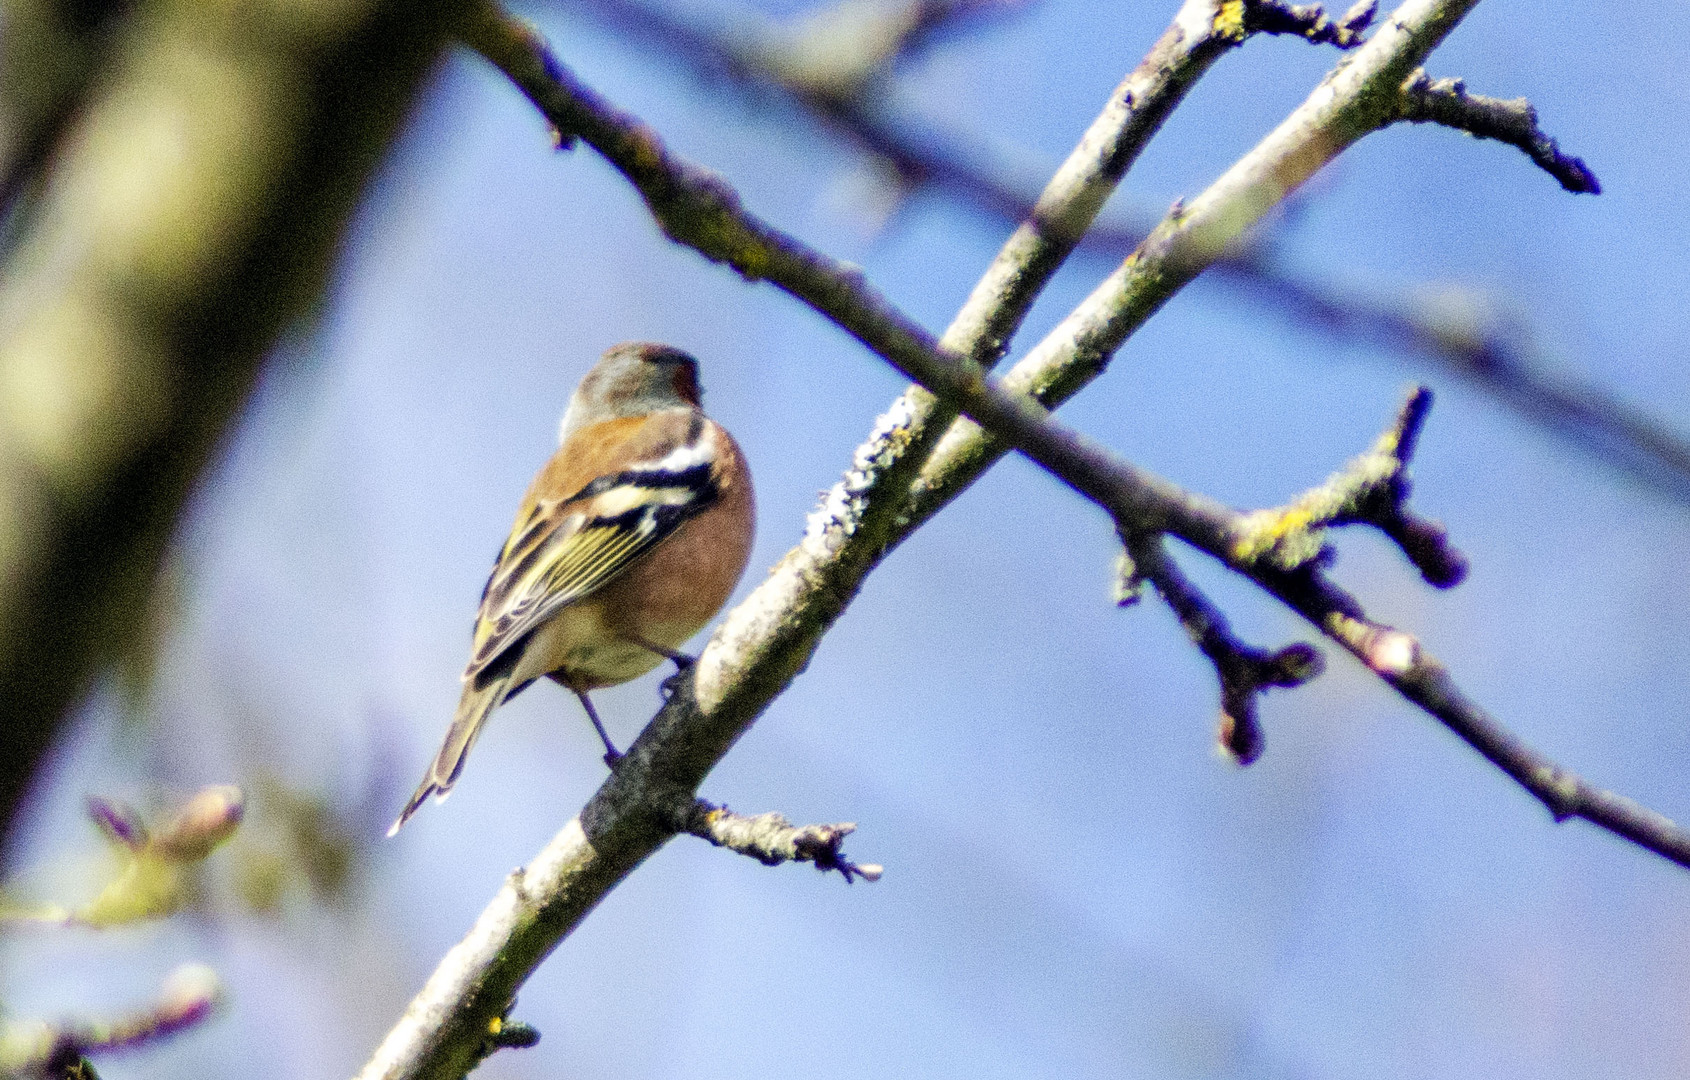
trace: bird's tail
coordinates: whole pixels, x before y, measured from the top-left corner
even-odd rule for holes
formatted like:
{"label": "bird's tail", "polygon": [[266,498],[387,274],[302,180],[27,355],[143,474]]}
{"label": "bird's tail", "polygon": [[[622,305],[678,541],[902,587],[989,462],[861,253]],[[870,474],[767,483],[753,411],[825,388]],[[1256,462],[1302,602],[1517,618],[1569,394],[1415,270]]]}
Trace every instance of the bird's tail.
{"label": "bird's tail", "polygon": [[426,776],[386,834],[393,837],[431,794],[442,800],[449,792],[462,770],[465,760],[489,713],[506,698],[511,674],[507,672],[478,685],[474,679],[466,684],[453,720],[440,749]]}

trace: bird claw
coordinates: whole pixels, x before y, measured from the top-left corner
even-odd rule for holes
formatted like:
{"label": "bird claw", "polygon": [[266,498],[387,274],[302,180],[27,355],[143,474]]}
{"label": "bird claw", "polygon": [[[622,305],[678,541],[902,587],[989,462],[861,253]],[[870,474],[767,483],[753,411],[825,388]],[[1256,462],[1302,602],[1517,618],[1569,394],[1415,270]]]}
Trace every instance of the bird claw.
{"label": "bird claw", "polygon": [[680,681],[684,673],[682,670],[677,672],[663,679],[659,685],[660,695],[665,702],[672,698],[679,687]]}
{"label": "bird claw", "polygon": [[664,701],[668,701],[678,690],[682,680],[693,667],[697,661],[693,657],[677,654],[671,658],[676,666],[675,672],[663,680],[659,685],[660,693]]}

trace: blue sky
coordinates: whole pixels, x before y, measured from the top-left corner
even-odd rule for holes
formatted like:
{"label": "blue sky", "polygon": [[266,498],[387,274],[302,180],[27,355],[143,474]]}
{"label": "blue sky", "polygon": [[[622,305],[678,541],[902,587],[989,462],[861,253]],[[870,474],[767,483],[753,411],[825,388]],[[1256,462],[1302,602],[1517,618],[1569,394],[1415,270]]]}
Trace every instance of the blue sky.
{"label": "blue sky", "polygon": [[[1585,825],[1552,826],[1540,807],[1458,741],[1340,656],[1315,684],[1265,699],[1266,755],[1243,771],[1213,753],[1214,677],[1164,609],[1107,603],[1113,537],[1101,514],[1022,461],[1007,460],[877,570],[806,672],[711,776],[703,794],[746,811],[860,824],[847,852],[888,867],[883,882],[850,887],[801,867],[769,869],[680,838],[621,886],[528,984],[515,1014],[543,1031],[538,1048],[498,1055],[477,1075],[620,1078],[901,1077],[1321,1080],[1682,1076],[1690,1056],[1690,952],[1682,935],[1690,875]],[[498,886],[586,801],[603,774],[593,734],[567,693],[541,685],[498,712],[450,802],[425,808],[397,841],[377,839],[445,730],[483,576],[575,381],[608,344],[663,339],[700,357],[708,407],[744,444],[757,480],[761,530],[742,594],[801,536],[802,518],[903,383],[852,340],[769,286],[753,286],[662,239],[625,183],[587,150],[553,153],[537,115],[482,62],[458,55],[443,69],[359,220],[318,325],[286,342],[182,532],[183,591],[145,728],[137,735],[111,693],[96,694],[32,809],[16,862],[39,865],[93,845],[77,807],[89,791],[150,794],[270,773],[331,798],[370,852],[352,903],[264,918],[232,912],[102,937],[15,935],[2,950],[7,1009],[20,1016],[134,1000],[179,959],[213,963],[232,994],[218,1020],[166,1047],[100,1064],[104,1077],[349,1075]],[[1343,536],[1337,575],[1381,619],[1417,632],[1480,702],[1563,764],[1681,820],[1690,819],[1688,508],[1591,461],[1446,372],[1315,333],[1200,281],[1129,341],[1106,376],[1064,411],[1073,424],[1157,471],[1240,506],[1276,502],[1317,480],[1371,441],[1415,379],[1439,392],[1416,464],[1416,505],[1444,521],[1474,566],[1465,585],[1437,594],[1376,537]],[[1322,279],[1384,293],[1449,282],[1485,290],[1530,325],[1549,365],[1600,383],[1690,432],[1684,284],[1690,277],[1682,43],[1671,20],[1605,18],[1587,5],[1486,0],[1427,65],[1486,94],[1530,97],[1551,133],[1602,177],[1601,197],[1570,196],[1513,150],[1427,127],[1371,135],[1320,176],[1281,236],[1289,262]],[[943,328],[1008,228],[930,192],[879,224],[864,162],[850,150],[557,7],[529,11],[582,79],[653,124],[676,149],[726,175],[756,212],[850,261],[928,328]],[[900,104],[1034,174],[1054,166],[1169,18],[1172,5],[1051,2],[937,49],[904,75]],[[1131,173],[1116,204],[1156,208],[1197,192],[1303,99],[1337,54],[1281,39],[1253,41],[1215,66]],[[1311,634],[1247,587],[1192,556],[1184,560],[1252,642],[1274,645]],[[1062,271],[1011,353],[1023,351],[1111,268],[1084,256]],[[595,696],[614,734],[626,741],[656,708],[656,676]]]}

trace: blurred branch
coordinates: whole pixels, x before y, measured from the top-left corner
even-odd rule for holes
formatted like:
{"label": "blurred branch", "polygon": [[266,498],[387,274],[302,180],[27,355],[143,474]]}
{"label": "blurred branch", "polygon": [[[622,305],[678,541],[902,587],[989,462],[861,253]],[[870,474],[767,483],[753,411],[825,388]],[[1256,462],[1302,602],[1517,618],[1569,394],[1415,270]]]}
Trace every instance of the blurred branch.
{"label": "blurred branch", "polygon": [[843,99],[859,94],[894,64],[922,52],[939,37],[993,17],[999,17],[1028,8],[1032,0],[845,0],[820,8],[788,24],[765,26],[763,32],[747,39],[747,49],[755,53],[759,63],[780,74],[782,79],[812,95]]}
{"label": "blurred branch", "polygon": [[58,140],[80,107],[88,85],[108,53],[114,25],[128,12],[129,0],[5,0],[0,3],[0,251],[5,250],[16,231],[15,214],[26,190],[33,187]]}
{"label": "blurred branch", "polygon": [[[361,1080],[460,1077],[485,1053],[489,1023],[505,1014],[518,987],[613,887],[675,833],[677,814],[688,813],[707,774],[808,661],[817,643],[885,552],[919,524],[916,511],[932,512],[938,503],[908,505],[898,481],[921,463],[943,424],[920,425],[905,395],[879,423],[846,475],[811,517],[804,539],[726,619],[660,710],[582,811],[524,868],[513,873],[464,939],[450,950],[359,1075]],[[852,272],[744,213],[726,184],[674,159],[651,131],[581,87],[550,56],[532,32],[485,8],[466,37],[535,99],[562,136],[586,139],[634,181],[667,234],[752,278],[769,279],[820,311],[942,398],[1014,436],[1029,456],[1041,462],[1069,445],[1036,402],[986,381],[976,357],[996,355],[1001,339],[971,339],[968,327],[993,325],[995,302],[971,300],[940,348]],[[1378,107],[1472,4],[1411,0],[1323,86],[1317,97],[1286,122],[1302,140],[1273,137],[1241,165],[1274,168],[1288,183],[1265,200],[1259,184],[1231,184],[1235,204],[1224,208],[1245,228],[1324,160],[1314,149],[1333,154],[1384,120]],[[1232,513],[1128,467],[1141,517],[1122,514],[1124,532],[1192,529],[1205,537],[1214,515]],[[1194,260],[1222,235],[1210,217],[1223,209],[1213,197],[1180,219],[1194,230],[1184,245],[1156,233],[1171,292],[1198,270]],[[1075,158],[1092,157],[1096,184],[1114,184],[1103,150],[1083,143]],[[1049,276],[1045,273],[1027,292],[1011,286],[999,302],[1024,310]],[[1180,16],[1218,10],[1188,2]],[[1274,152],[1291,153],[1291,165],[1274,161]],[[1008,244],[999,260],[1019,259]]]}
{"label": "blurred branch", "polygon": [[[1368,296],[1301,275],[1278,262],[1263,236],[1245,237],[1213,262],[1210,274],[1260,304],[1265,312],[1346,342],[1362,342],[1423,358],[1467,379],[1580,450],[1679,501],[1690,502],[1690,443],[1657,417],[1622,400],[1598,385],[1552,372],[1517,328],[1482,315],[1483,296],[1469,291],[1460,311],[1410,295]],[[889,164],[906,187],[930,187],[962,199],[992,216],[1021,222],[1032,212],[1035,197],[981,163],[983,154],[962,150],[945,132],[913,131],[887,114],[873,82],[853,96],[817,95],[783,74],[785,67],[767,60],[780,47],[759,24],[736,25],[730,30],[709,30],[644,0],[571,0],[574,7],[588,11],[617,30],[637,35],[706,71],[722,74],[741,85],[782,94],[842,139]],[[1096,223],[1081,241],[1079,249],[1114,258],[1126,256],[1142,242],[1153,223]]]}
{"label": "blurred branch", "polygon": [[199,1023],[212,1014],[221,992],[216,972],[202,965],[190,964],[179,967],[167,976],[156,1002],[143,1010],[109,1020],[75,1020],[54,1024],[43,1022],[10,1024],[0,1032],[0,1075],[9,1079],[92,1080],[93,1072],[84,1059],[89,1055],[133,1048],[171,1036]]}
{"label": "blurred branch", "polygon": [[279,333],[319,296],[340,232],[448,32],[449,0],[363,0],[329,5],[257,0],[237,10],[165,4],[125,22],[97,86],[0,273],[0,693],[8,711],[0,732],[0,831],[8,823],[60,719],[134,626],[189,487],[245,399],[261,358]]}
{"label": "blurred branch", "polygon": [[770,867],[791,861],[810,861],[821,871],[838,870],[849,884],[856,876],[871,882],[880,880],[884,868],[873,864],[855,864],[843,856],[840,849],[845,837],[855,831],[854,823],[794,826],[778,812],[745,817],[700,799],[687,807],[676,824],[677,830],[755,859]]}
{"label": "blurred branch", "polygon": [[1515,146],[1571,193],[1600,194],[1598,179],[1580,158],[1562,153],[1555,140],[1540,130],[1536,111],[1525,98],[1506,100],[1468,94],[1463,81],[1456,78],[1433,80],[1422,69],[1415,72],[1402,89],[1399,119],[1415,123],[1430,122],[1460,130],[1478,138],[1496,140]]}
{"label": "blurred branch", "polygon": [[1379,298],[1277,274],[1254,272],[1248,264],[1268,265],[1259,251],[1218,261],[1212,269],[1221,279],[1257,299],[1265,312],[1323,330],[1341,339],[1404,350],[1426,358],[1479,386],[1504,404],[1603,463],[1680,502],[1690,503],[1690,443],[1654,416],[1622,400],[1599,385],[1550,370],[1517,327],[1498,317],[1481,293],[1465,289],[1423,290],[1423,295]]}

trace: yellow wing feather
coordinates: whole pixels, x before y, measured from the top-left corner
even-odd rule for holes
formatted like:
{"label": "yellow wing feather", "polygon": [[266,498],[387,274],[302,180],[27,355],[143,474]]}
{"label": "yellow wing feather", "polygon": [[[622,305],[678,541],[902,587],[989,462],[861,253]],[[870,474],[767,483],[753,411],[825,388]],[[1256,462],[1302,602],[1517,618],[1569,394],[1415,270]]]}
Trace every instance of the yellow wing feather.
{"label": "yellow wing feather", "polygon": [[532,515],[506,546],[488,582],[474,632],[472,656],[464,679],[477,679],[513,645],[562,608],[600,590],[675,530],[687,518],[710,503],[713,492],[699,493],[695,499],[677,500],[671,493],[676,489],[662,489],[665,496],[649,502],[650,513],[624,513],[610,519],[586,520],[586,507],[564,503]]}

